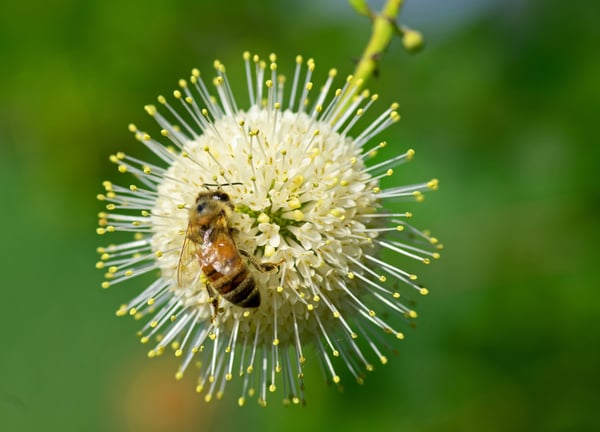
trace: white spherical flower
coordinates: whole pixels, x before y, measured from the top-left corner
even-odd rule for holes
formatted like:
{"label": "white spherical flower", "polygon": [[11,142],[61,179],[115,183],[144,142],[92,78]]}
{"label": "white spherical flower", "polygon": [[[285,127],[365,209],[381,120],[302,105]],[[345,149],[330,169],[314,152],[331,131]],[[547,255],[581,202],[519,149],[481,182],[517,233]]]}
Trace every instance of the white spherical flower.
{"label": "white spherical flower", "polygon": [[[409,320],[417,317],[400,292],[426,294],[427,290],[416,282],[416,276],[399,268],[400,256],[426,262],[439,256],[437,240],[406,223],[411,213],[387,211],[386,202],[405,199],[421,200],[423,191],[438,188],[436,180],[405,186],[382,188],[379,180],[392,175],[394,168],[411,159],[415,151],[408,149],[375,164],[367,163],[386,142],[372,143],[374,137],[399,118],[394,104],[361,129],[361,119],[378,97],[359,90],[350,76],[343,87],[332,91],[336,70],[331,70],[322,88],[314,94],[311,78],[316,63],[309,59],[305,72],[299,56],[289,91],[284,78],[278,72],[274,54],[268,63],[245,52],[244,57],[248,83],[249,109],[239,108],[221,63],[215,61],[214,96],[195,69],[188,81],[182,80],[174,93],[175,105],[159,96],[160,109],[150,104],[145,109],[162,127],[160,141],[130,125],[130,130],[157,157],[154,164],[120,153],[110,157],[121,172],[133,175],[135,183],[125,188],[105,181],[106,193],[98,197],[107,203],[108,211],[100,214],[99,234],[120,231],[134,232],[133,240],[98,249],[102,258],[96,266],[107,270],[104,288],[149,272],[158,276],[140,293],[116,313],[147,320],[140,332],[142,342],[155,342],[148,355],[154,358],[170,346],[183,361],[176,377],[181,377],[193,360],[200,363],[197,389],[208,401],[223,394],[226,383],[236,376],[242,377],[240,404],[255,393],[263,406],[268,393],[282,387],[284,402],[304,402],[303,375],[307,349],[317,355],[329,380],[338,384],[342,365],[361,383],[364,371],[373,370],[373,360],[388,362],[380,347],[387,346],[382,333],[402,340],[395,315]],[[254,288],[260,297],[248,300]]]}

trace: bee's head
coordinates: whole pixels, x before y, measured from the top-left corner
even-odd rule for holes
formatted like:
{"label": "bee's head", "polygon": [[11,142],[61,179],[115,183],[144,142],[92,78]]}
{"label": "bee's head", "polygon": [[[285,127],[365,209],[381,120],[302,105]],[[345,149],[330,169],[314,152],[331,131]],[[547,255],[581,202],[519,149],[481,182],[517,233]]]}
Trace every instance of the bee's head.
{"label": "bee's head", "polygon": [[225,209],[233,207],[232,206],[229,195],[221,191],[210,191],[206,192],[201,192],[197,197],[194,205],[190,210],[190,221],[200,225],[209,225],[213,219],[222,213],[228,211]]}

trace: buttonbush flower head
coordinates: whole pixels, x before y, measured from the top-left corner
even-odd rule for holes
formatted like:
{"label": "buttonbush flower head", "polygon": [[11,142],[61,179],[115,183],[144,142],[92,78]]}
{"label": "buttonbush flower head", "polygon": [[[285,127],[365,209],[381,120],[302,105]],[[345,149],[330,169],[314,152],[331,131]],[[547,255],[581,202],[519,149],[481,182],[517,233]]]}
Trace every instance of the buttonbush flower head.
{"label": "buttonbush flower head", "polygon": [[[344,375],[362,383],[365,372],[387,362],[385,352],[403,335],[397,324],[417,318],[411,306],[414,294],[428,294],[415,275],[401,268],[410,259],[425,263],[439,256],[437,239],[407,223],[412,214],[388,209],[388,203],[423,199],[423,192],[437,188],[437,179],[403,186],[381,187],[381,179],[394,176],[398,168],[413,157],[414,151],[393,143],[398,150],[391,158],[377,159],[377,153],[387,142],[375,140],[383,130],[399,120],[396,104],[375,112],[377,96],[357,89],[361,82],[349,77],[336,88],[336,70],[330,70],[323,83],[313,84],[314,61],[298,58],[289,82],[280,73],[274,54],[266,62],[246,52],[244,58],[249,103],[244,106],[232,92],[223,63],[214,62],[215,76],[206,81],[195,68],[188,80],[182,80],[170,99],[159,95],[158,104],[145,107],[161,128],[157,138],[130,124],[130,132],[154,154],[154,164],[122,153],[110,156],[120,172],[129,174],[131,183],[121,187],[105,181],[106,192],[98,197],[106,203],[107,211],[100,214],[99,234],[122,231],[134,234],[132,240],[100,248],[98,267],[106,270],[104,287],[114,286],[146,274],[153,275],[146,288],[118,309],[117,316],[130,315],[145,322],[139,333],[142,342],[152,344],[148,355],[155,358],[169,348],[182,360],[176,378],[190,372],[198,376],[197,390],[208,400],[221,397],[229,380],[239,379],[239,405],[252,395],[264,406],[270,392],[281,391],[285,403],[303,403],[305,363],[310,360],[320,363],[328,381],[338,384]],[[222,299],[215,314],[209,284],[197,256],[187,260],[182,252],[188,231],[189,216],[199,193],[219,189],[229,196],[234,207],[227,219],[237,248],[258,262],[276,263],[275,270],[262,272],[248,265],[262,299],[258,308],[244,308]],[[368,111],[372,121],[364,120]]]}

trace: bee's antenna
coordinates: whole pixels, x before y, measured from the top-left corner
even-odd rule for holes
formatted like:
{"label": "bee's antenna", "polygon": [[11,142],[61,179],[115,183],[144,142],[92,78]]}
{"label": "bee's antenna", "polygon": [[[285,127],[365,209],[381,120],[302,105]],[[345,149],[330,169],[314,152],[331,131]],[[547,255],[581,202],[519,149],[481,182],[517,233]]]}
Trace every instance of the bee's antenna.
{"label": "bee's antenna", "polygon": [[229,182],[231,183],[218,184],[204,183],[203,186],[208,189],[210,187],[215,187],[219,189],[224,186],[230,186],[243,185],[243,183],[241,182]]}

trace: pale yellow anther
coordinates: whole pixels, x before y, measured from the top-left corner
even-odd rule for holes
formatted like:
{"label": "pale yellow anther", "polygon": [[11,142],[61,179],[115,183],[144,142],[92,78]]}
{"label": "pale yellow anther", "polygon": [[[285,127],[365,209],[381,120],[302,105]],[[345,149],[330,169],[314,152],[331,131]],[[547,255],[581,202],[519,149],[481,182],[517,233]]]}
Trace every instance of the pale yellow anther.
{"label": "pale yellow anther", "polygon": [[108,268],[108,272],[113,274],[117,272],[118,271],[118,267],[116,266],[112,266]]}
{"label": "pale yellow anther", "polygon": [[397,231],[403,231],[405,229],[404,225],[397,225],[396,228]]}
{"label": "pale yellow anther", "polygon": [[418,31],[410,29],[402,29],[402,43],[405,49],[409,52],[414,52],[419,51],[423,47],[424,43],[424,39],[422,34]]}
{"label": "pale yellow anther", "polygon": [[400,332],[396,333],[396,338],[400,340],[403,340],[404,338],[404,334]]}
{"label": "pale yellow anther", "polygon": [[251,59],[251,53],[248,51],[244,51],[243,54],[243,60],[248,61]]}
{"label": "pale yellow anther", "polygon": [[104,289],[108,289],[111,285],[110,282],[106,281],[105,281],[101,283],[101,287]]}
{"label": "pale yellow anther", "polygon": [[128,171],[128,167],[125,165],[119,165],[118,167],[118,171],[121,173],[126,173]]}
{"label": "pale yellow anther", "polygon": [[394,292],[392,295],[393,298],[397,299],[401,297],[401,294],[397,292]]}
{"label": "pale yellow anther", "polygon": [[95,265],[95,267],[98,269],[100,269],[104,268],[105,264],[104,262],[100,261],[98,261]]}
{"label": "pale yellow anther", "polygon": [[413,280],[417,280],[417,275],[413,274],[410,274],[409,277],[409,279],[415,281]]}
{"label": "pale yellow anther", "polygon": [[279,286],[276,288],[276,292],[278,293],[282,293],[284,290],[283,286]]}
{"label": "pale yellow anther", "polygon": [[274,346],[280,345],[278,344],[280,343],[279,339],[275,338],[272,343],[273,345]]}
{"label": "pale yellow anther", "polygon": [[386,282],[387,279],[385,275],[380,275],[378,278],[381,283]]}
{"label": "pale yellow anther", "polygon": [[304,220],[304,214],[302,211],[298,210],[294,210],[292,213],[292,219],[298,222]]}
{"label": "pale yellow anther", "polygon": [[354,273],[350,272],[347,274],[347,277],[350,279],[354,279],[355,275],[354,277]]}
{"label": "pale yellow anther", "polygon": [[195,68],[193,68],[191,72],[193,76],[197,78],[200,77],[200,73],[199,69]]}
{"label": "pale yellow anther", "polygon": [[332,377],[334,383],[337,384],[340,382],[340,377],[336,375],[334,377],[333,375],[333,379]]}
{"label": "pale yellow anther", "polygon": [[420,294],[425,296],[429,294],[429,290],[426,288],[420,288],[419,291]]}
{"label": "pale yellow anther", "polygon": [[388,360],[386,356],[380,356],[380,360],[381,364],[385,365],[386,363],[387,365]]}
{"label": "pale yellow anther", "polygon": [[437,179],[432,179],[427,183],[427,187],[432,190],[437,190],[439,186],[439,180]]}
{"label": "pale yellow anther", "polygon": [[261,212],[257,218],[257,222],[262,223],[269,223],[270,221],[270,217],[266,214],[263,212],[262,214]]}
{"label": "pale yellow anther", "polygon": [[266,246],[265,244],[264,255],[267,259],[268,258],[273,256],[275,252],[275,248],[269,244],[267,244]]}
{"label": "pale yellow anther", "polygon": [[155,115],[157,112],[157,110],[155,106],[153,105],[145,105],[144,108],[148,115],[149,114],[151,116],[155,116]]}
{"label": "pale yellow anther", "polygon": [[181,88],[185,88],[187,87],[187,83],[186,80],[182,79],[181,78],[178,82],[178,84]]}
{"label": "pale yellow anther", "polygon": [[431,262],[429,258],[423,258],[422,261],[424,264],[430,264],[430,262]]}

